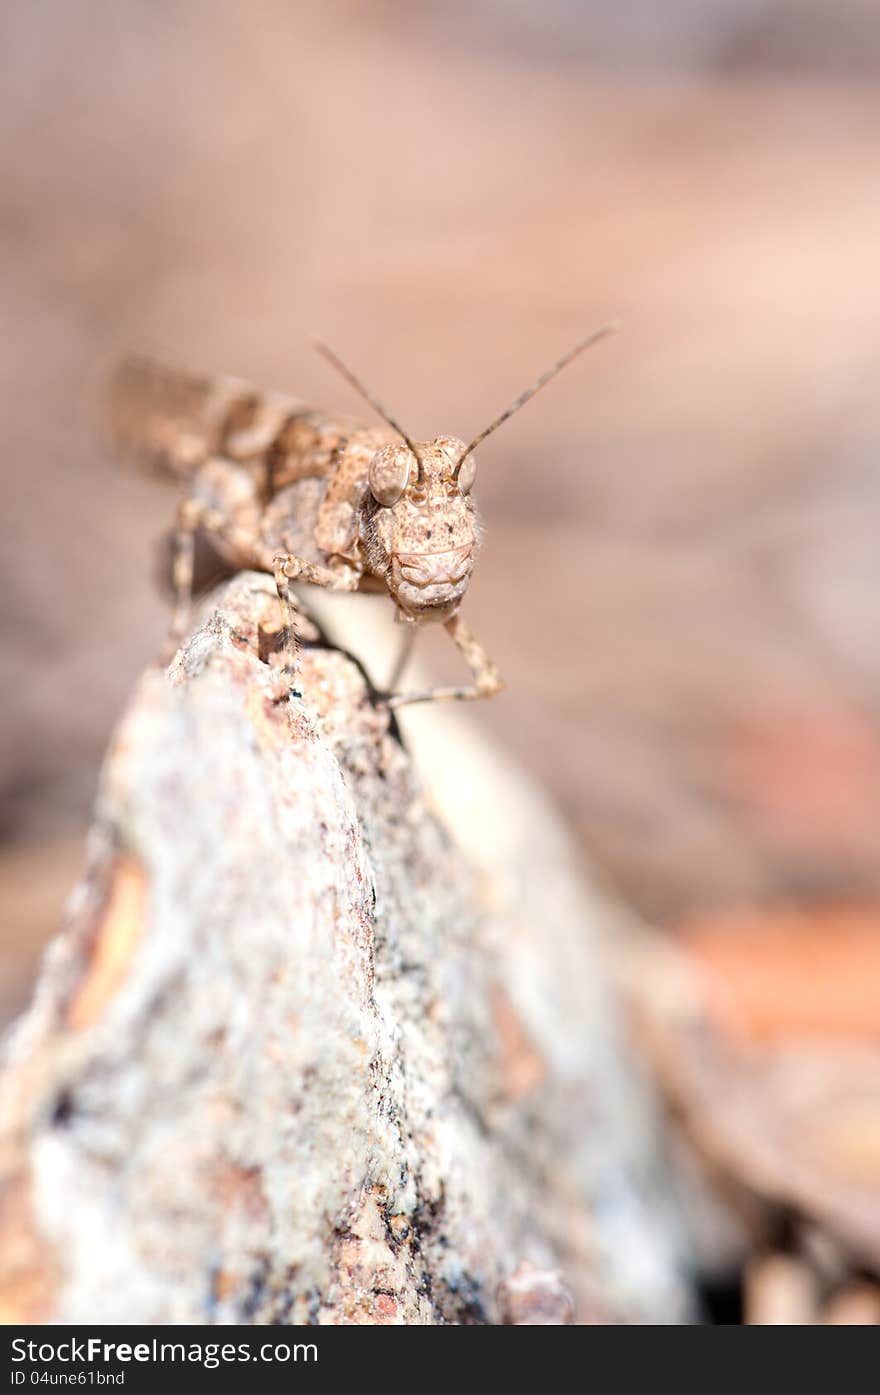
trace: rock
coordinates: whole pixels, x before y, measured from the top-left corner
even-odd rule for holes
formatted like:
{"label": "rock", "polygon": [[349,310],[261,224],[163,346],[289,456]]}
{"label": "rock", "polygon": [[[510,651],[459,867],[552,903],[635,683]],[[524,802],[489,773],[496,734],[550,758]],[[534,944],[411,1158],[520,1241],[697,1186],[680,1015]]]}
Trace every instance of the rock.
{"label": "rock", "polygon": [[436,711],[415,739],[415,763],[357,662],[314,630],[303,655],[302,698],[278,704],[268,634],[278,623],[271,579],[246,572],[216,592],[170,670],[145,674],[106,755],[84,879],[71,898],[64,927],[47,952],[33,1003],[8,1039],[0,1095],[5,1200],[0,1216],[3,1316],[24,1321],[436,1324],[502,1322],[504,1297],[533,1269],[574,1302],[575,1321],[677,1322],[690,1311],[679,1230],[660,1156],[651,1097],[628,1055],[603,965],[600,939],[619,913],[580,877],[566,834],[539,794],[475,735],[460,713]]}

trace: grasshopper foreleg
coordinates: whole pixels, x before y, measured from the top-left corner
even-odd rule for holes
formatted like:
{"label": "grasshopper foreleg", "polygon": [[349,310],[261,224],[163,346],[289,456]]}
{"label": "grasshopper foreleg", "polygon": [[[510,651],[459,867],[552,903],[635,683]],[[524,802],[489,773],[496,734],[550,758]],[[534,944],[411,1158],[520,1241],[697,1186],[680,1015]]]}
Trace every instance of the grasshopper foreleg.
{"label": "grasshopper foreleg", "polygon": [[273,572],[283,616],[284,628],[283,642],[285,655],[285,662],[282,672],[284,681],[294,696],[301,696],[296,687],[299,665],[299,658],[297,638],[297,603],[293,587],[296,582],[304,582],[333,590],[352,591],[358,589],[359,573],[351,568],[338,570],[324,565],[316,564],[292,554],[276,554],[273,561]]}
{"label": "grasshopper foreleg", "polygon": [[418,627],[415,622],[411,621],[406,624],[392,672],[388,684],[388,693],[393,694],[397,688],[408,665],[411,658]]}
{"label": "grasshopper foreleg", "polygon": [[388,700],[388,706],[395,708],[420,702],[441,701],[466,701],[492,697],[502,688],[503,684],[497,669],[462,618],[457,615],[444,623],[444,628],[462,655],[474,680],[470,686],[436,688],[419,692],[394,694]]}

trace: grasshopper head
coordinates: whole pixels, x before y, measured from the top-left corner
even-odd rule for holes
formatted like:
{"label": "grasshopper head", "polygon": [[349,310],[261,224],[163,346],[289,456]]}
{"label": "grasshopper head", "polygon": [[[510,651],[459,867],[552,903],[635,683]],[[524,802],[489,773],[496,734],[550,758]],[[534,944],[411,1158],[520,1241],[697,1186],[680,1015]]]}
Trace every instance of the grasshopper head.
{"label": "grasshopper head", "polygon": [[480,533],[475,507],[470,496],[476,472],[473,450],[509,419],[581,352],[615,330],[615,324],[606,324],[570,349],[467,445],[456,438],[443,436],[422,444],[414,442],[333,351],[319,341],[315,347],[371,405],[402,441],[384,446],[374,455],[369,468],[369,498],[365,532],[369,564],[374,574],[385,576],[390,593],[402,613],[410,619],[445,619],[454,614],[466,590]]}
{"label": "grasshopper head", "polygon": [[468,586],[479,536],[479,525],[471,492],[477,467],[472,455],[456,470],[466,445],[456,438],[444,436],[411,447],[402,443],[385,446],[376,453],[370,465],[369,482],[373,504],[371,527],[373,560],[377,570],[384,571],[390,593],[401,611],[413,619],[444,619],[455,612]]}

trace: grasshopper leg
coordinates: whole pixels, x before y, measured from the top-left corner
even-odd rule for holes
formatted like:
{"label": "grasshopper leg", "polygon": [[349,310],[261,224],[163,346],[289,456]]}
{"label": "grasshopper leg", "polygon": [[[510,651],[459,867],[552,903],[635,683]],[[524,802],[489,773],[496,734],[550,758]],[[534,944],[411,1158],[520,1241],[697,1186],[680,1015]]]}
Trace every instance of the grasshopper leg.
{"label": "grasshopper leg", "polygon": [[291,554],[280,553],[275,555],[273,562],[273,571],[284,622],[284,635],[285,663],[282,671],[284,682],[294,696],[301,696],[296,687],[299,665],[297,637],[297,604],[293,587],[296,582],[303,582],[335,590],[352,591],[358,589],[359,575],[355,570],[336,570],[330,567],[314,563]]}
{"label": "grasshopper leg", "polygon": [[173,611],[166,644],[165,659],[170,660],[188,630],[192,604],[192,596],[195,534],[202,520],[202,509],[199,501],[187,496],[178,506],[173,544],[172,567],[172,582],[174,593]]}
{"label": "grasshopper leg", "polygon": [[393,694],[401,681],[403,674],[411,658],[418,626],[413,621],[406,625],[392,672],[388,684],[388,693]]}
{"label": "grasshopper leg", "polygon": [[392,695],[388,700],[388,706],[395,708],[420,702],[441,701],[466,701],[492,697],[501,690],[503,684],[496,667],[462,618],[457,615],[445,622],[444,627],[464,659],[472,675],[473,683],[468,686],[435,688],[430,690]]}
{"label": "grasshopper leg", "polygon": [[172,555],[172,576],[174,602],[165,658],[170,659],[188,631],[191,619],[195,541],[196,532],[201,529],[224,544],[240,565],[253,554],[258,531],[253,501],[246,496],[242,499],[239,487],[240,470],[233,463],[217,455],[202,461],[189,482],[191,492],[178,503]]}

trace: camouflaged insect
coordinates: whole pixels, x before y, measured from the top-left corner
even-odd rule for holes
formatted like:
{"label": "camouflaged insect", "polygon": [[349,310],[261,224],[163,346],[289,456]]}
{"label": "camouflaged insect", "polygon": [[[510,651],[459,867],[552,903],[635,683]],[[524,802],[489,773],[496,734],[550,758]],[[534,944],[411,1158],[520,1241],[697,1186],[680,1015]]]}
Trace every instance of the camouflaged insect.
{"label": "camouflaged insect", "polygon": [[[468,445],[451,435],[415,443],[326,346],[317,347],[387,422],[387,428],[370,428],[318,411],[291,397],[261,391],[233,378],[197,378],[146,360],[128,359],[120,364],[111,383],[110,410],[113,439],[120,452],[184,481],[184,494],[177,511],[173,573],[175,600],[170,639],[175,645],[187,631],[191,601],[195,534],[202,529],[228,565],[267,571],[275,578],[285,626],[285,685],[296,693],[297,665],[295,584],[304,582],[340,591],[377,590],[388,592],[408,636],[387,697],[390,706],[433,700],[466,700],[493,696],[502,686],[496,667],[466,625],[459,610],[474,567],[481,529],[472,493],[477,469],[473,449],[584,349],[612,330],[609,324],[573,348]],[[470,670],[469,685],[412,692],[395,692],[416,628],[428,622],[441,622]]]}

